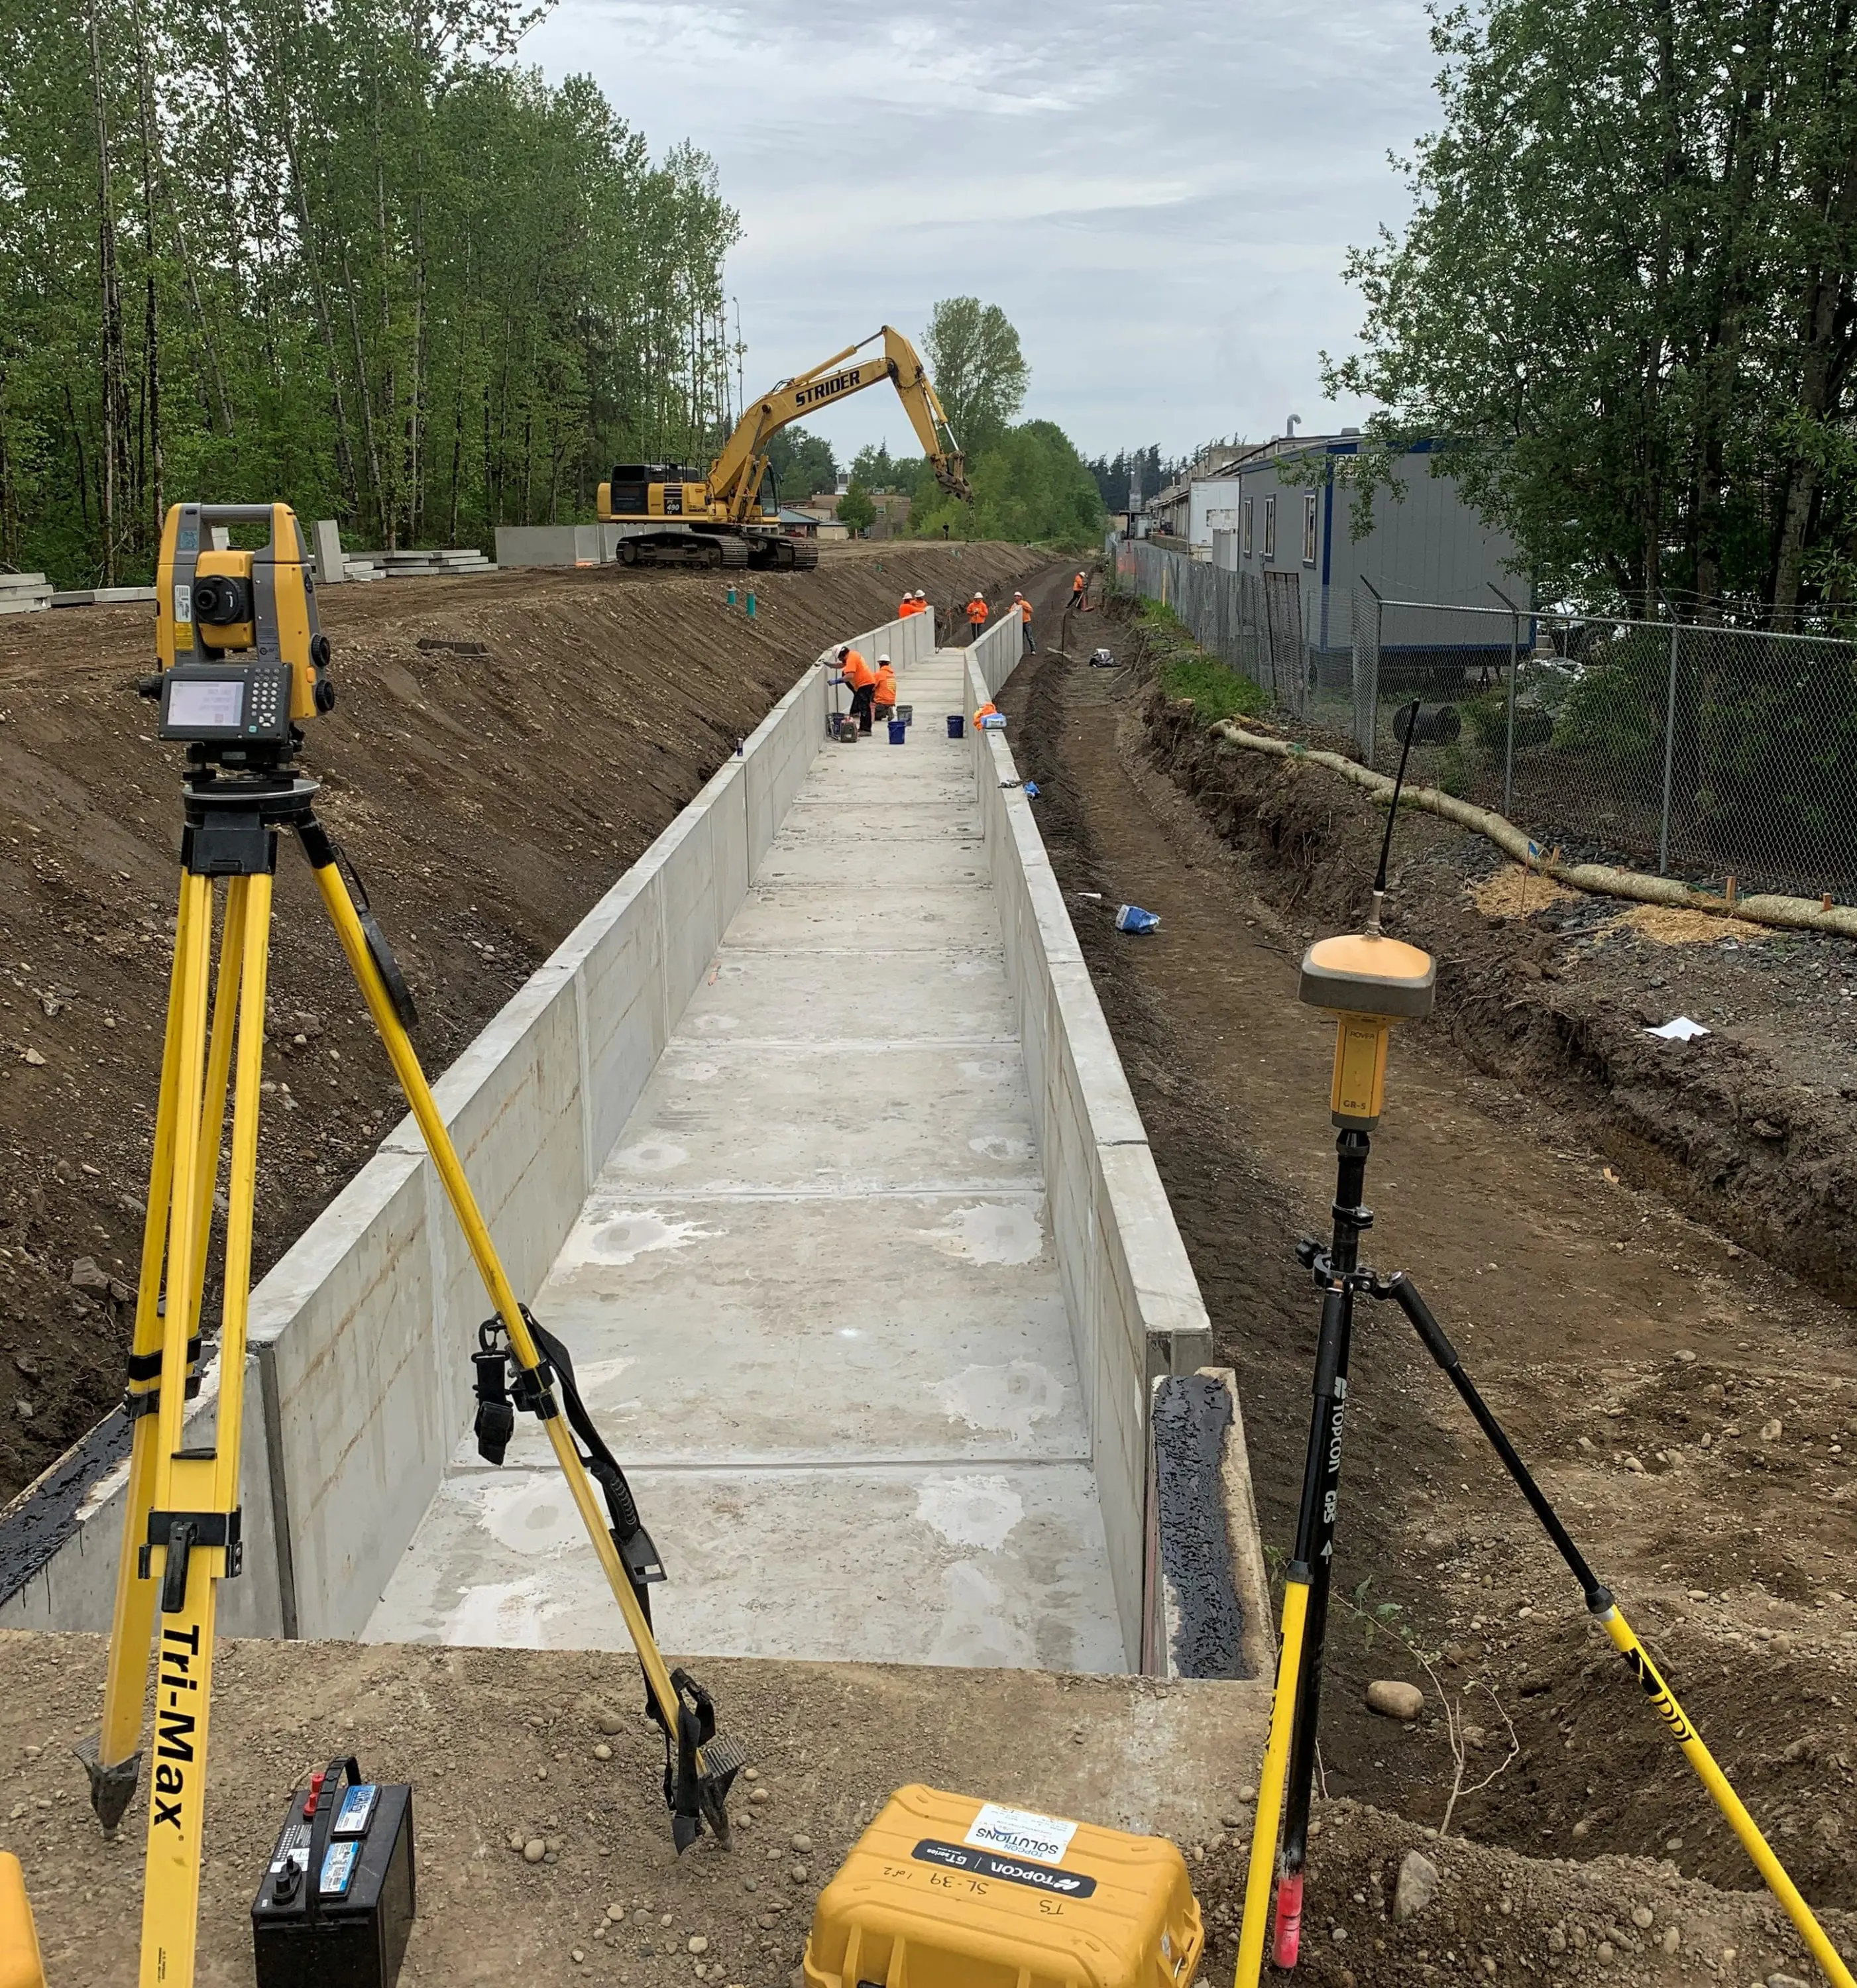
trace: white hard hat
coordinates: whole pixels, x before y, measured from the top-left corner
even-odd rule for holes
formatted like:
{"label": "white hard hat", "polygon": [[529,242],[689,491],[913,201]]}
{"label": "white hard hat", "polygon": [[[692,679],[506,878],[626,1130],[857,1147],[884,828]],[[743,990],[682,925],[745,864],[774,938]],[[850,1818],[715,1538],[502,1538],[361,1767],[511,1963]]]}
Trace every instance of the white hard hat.
{"label": "white hard hat", "polygon": [[891,658],[886,654],[878,654],[876,660],[879,665],[888,664],[891,663]]}
{"label": "white hard hat", "polygon": [[916,590],[913,597],[918,600],[925,600],[925,593],[921,590]]}

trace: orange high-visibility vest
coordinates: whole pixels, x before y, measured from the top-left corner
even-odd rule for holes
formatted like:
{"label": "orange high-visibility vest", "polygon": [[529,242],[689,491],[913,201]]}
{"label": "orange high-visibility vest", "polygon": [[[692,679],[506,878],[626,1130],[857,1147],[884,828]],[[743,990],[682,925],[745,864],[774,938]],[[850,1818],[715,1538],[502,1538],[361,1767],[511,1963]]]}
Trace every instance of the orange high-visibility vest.
{"label": "orange high-visibility vest", "polygon": [[1086,579],[1084,573],[1079,572],[1075,576],[1073,584],[1073,591],[1076,593],[1081,593],[1084,590],[1086,585]]}
{"label": "orange high-visibility vest", "polygon": [[876,673],[874,702],[880,705],[894,705],[896,701],[896,681],[893,667],[885,664],[879,667]]}
{"label": "orange high-visibility vest", "polygon": [[905,597],[900,604],[896,618],[906,618],[921,611],[919,605],[911,597]]}
{"label": "orange high-visibility vest", "polygon": [[861,653],[853,649],[841,665],[843,675],[855,691],[875,682],[875,674]]}
{"label": "orange high-visibility vest", "polygon": [[1032,617],[1032,607],[1029,600],[1022,597],[1019,602],[1022,620],[1028,624]]}
{"label": "orange high-visibility vest", "polygon": [[989,617],[989,610],[985,600],[976,596],[969,604],[967,612],[968,618],[971,624],[976,627],[983,626]]}

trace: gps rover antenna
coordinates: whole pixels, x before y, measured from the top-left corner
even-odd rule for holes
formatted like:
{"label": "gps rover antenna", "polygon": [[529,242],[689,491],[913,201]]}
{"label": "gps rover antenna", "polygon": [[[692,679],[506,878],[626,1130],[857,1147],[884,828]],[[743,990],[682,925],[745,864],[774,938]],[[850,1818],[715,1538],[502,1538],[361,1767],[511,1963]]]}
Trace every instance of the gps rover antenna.
{"label": "gps rover antenna", "polygon": [[1422,1018],[1432,1007],[1436,969],[1428,954],[1380,931],[1390,845],[1418,711],[1416,702],[1403,713],[1405,740],[1374,886],[1372,915],[1365,933],[1317,941],[1302,960],[1298,998],[1331,1014],[1337,1026],[1330,1112],[1337,1130],[1338,1176],[1329,1245],[1304,1238],[1295,1252],[1321,1293],[1310,1434],[1293,1556],[1286,1570],[1280,1658],[1250,1854],[1235,1988],[1257,1988],[1275,1888],[1274,1965],[1293,1969],[1299,1952],[1326,1617],[1337,1515],[1354,1305],[1356,1295],[1396,1302],[1465,1405],[1580,1585],[1585,1600],[1835,1988],[1857,1988],[1852,1975],[1604,1586],[1598,1579],[1463,1367],[1443,1330],[1403,1272],[1382,1277],[1358,1262],[1358,1240],[1373,1221],[1362,1200],[1370,1137],[1382,1113],[1388,1041],[1398,1020]]}

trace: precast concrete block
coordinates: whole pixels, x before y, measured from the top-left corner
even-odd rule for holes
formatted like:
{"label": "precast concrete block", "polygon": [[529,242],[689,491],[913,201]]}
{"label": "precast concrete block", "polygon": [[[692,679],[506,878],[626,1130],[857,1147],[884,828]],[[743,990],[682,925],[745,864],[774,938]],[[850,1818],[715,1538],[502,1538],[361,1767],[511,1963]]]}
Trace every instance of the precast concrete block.
{"label": "precast concrete block", "polygon": [[673,1029],[713,958],[724,930],[746,892],[748,868],[745,793],[740,762],[732,760],[715,776],[653,846],[661,872],[667,1033]]}
{"label": "precast concrete block", "polygon": [[316,582],[319,587],[325,587],[346,583],[345,563],[340,543],[339,528],[337,520],[316,520],[313,527]]}
{"label": "precast concrete block", "polygon": [[428,1160],[408,1151],[383,1151],[370,1161],[253,1291],[249,1340],[260,1373],[248,1395],[260,1408],[267,1432],[269,1479],[281,1543],[276,1550],[294,1633],[307,1637],[346,1637],[357,1633],[436,1488],[458,1431],[435,1348],[432,1197],[438,1191]]}
{"label": "precast concrete block", "polygon": [[1211,1330],[1208,1316],[1149,1148],[1145,1144],[1098,1148],[1104,1187],[1099,1215],[1118,1239],[1115,1263],[1123,1303],[1131,1317],[1138,1320],[1145,1350],[1142,1385],[1155,1372],[1192,1372],[1211,1358]]}
{"label": "precast concrete block", "polygon": [[669,1037],[665,1016],[662,875],[656,870],[642,877],[628,872],[624,896],[577,975],[583,1072],[589,1189],[617,1140]]}
{"label": "precast concrete block", "polygon": [[496,538],[496,563],[500,567],[569,567],[600,563],[606,555],[598,525],[498,526]]}
{"label": "precast concrete block", "polygon": [[1145,1144],[1146,1133],[1087,965],[1079,958],[1055,961],[1047,971],[1059,1013],[1053,1036],[1063,1041],[1067,1080],[1084,1115],[1092,1144],[1108,1147]]}
{"label": "precast concrete block", "polygon": [[781,699],[743,743],[749,879],[756,875],[821,742],[824,729],[824,687],[823,671],[813,667]]}

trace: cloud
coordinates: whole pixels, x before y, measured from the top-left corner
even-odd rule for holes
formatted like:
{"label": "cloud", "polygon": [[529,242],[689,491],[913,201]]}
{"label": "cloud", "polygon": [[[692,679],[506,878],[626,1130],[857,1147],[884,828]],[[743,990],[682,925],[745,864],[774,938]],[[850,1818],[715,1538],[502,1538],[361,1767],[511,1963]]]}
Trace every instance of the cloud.
{"label": "cloud", "polygon": [[[729,273],[741,312],[749,390],[822,358],[888,320],[917,335],[935,299],[968,290],[1000,304],[1020,330],[1033,370],[1028,412],[1060,421],[1087,453],[1155,440],[1175,450],[1216,434],[1275,433],[1292,407],[1310,422],[1358,418],[1359,409],[1323,407],[1317,353],[1348,347],[1361,313],[1338,273],[1348,246],[1404,218],[1407,196],[1385,158],[1434,121],[1432,56],[1421,0],[1199,0],[1062,7],[1049,0],[945,0],[932,12],[889,0],[818,0],[801,9],[716,0],[563,0],[525,46],[553,79],[584,71],[658,149],[686,137],[712,154],[746,230]],[[880,390],[837,407],[817,423],[844,455],[865,440],[908,440],[902,410]]]}

